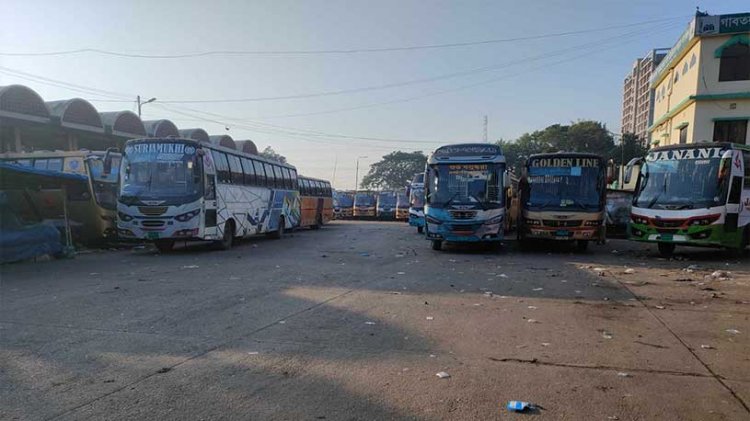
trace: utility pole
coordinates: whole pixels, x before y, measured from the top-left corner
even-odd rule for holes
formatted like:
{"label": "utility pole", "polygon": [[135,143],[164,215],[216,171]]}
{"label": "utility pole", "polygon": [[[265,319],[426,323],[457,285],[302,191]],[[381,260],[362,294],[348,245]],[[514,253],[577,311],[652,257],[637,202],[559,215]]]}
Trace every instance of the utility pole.
{"label": "utility pole", "polygon": [[353,190],[357,191],[359,187],[358,184],[358,178],[359,164],[359,160],[367,158],[367,156],[358,156],[356,160],[356,164],[355,183],[355,189]]}
{"label": "utility pole", "polygon": [[334,163],[332,179],[332,185],[335,185],[336,179],[337,161],[337,155],[335,155],[335,159]]}
{"label": "utility pole", "polygon": [[489,116],[485,115],[483,121],[483,139],[484,143],[487,143],[488,141],[488,117]]}
{"label": "utility pole", "polygon": [[146,101],[141,102],[141,97],[139,94],[137,97],[137,106],[138,116],[140,119],[142,112],[142,105],[143,105],[154,102],[158,99],[154,97]]}

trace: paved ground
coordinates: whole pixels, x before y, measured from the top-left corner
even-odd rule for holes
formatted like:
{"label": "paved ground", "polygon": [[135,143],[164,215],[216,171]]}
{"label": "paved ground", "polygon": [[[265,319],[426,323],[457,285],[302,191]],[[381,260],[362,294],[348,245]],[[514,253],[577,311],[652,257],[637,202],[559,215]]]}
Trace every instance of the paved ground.
{"label": "paved ground", "polygon": [[[435,252],[415,231],[400,223],[336,222],[321,230],[296,233],[280,241],[261,239],[247,241],[225,253],[198,246],[161,256],[148,249],[87,253],[75,259],[0,266],[0,419],[327,419],[509,419],[526,417],[502,409],[507,400],[526,400],[544,407],[530,416],[545,419],[696,419],[750,419],[750,264],[711,250],[686,250],[679,261],[658,259],[653,248],[616,240],[582,255],[559,249],[521,254],[510,241],[503,250],[464,248]],[[703,278],[718,269],[732,272],[729,279]],[[446,380],[435,376],[440,370],[451,374]]]}

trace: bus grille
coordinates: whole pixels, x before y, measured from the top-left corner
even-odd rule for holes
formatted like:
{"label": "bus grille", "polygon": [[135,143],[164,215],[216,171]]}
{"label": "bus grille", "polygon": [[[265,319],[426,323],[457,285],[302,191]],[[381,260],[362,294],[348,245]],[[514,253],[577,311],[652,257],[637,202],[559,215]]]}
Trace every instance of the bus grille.
{"label": "bus grille", "polygon": [[549,227],[577,227],[582,224],[582,220],[543,220],[543,225]]}
{"label": "bus grille", "polygon": [[147,227],[160,227],[164,226],[165,222],[161,220],[145,220],[142,222],[142,226]]}
{"label": "bus grille", "polygon": [[476,217],[477,213],[476,211],[450,211],[450,216],[451,214],[452,219],[458,220],[462,220],[473,219]]}
{"label": "bus grille", "polygon": [[168,207],[164,206],[141,206],[137,208],[140,210],[139,211],[144,215],[149,216],[159,216],[163,214],[167,211]]}

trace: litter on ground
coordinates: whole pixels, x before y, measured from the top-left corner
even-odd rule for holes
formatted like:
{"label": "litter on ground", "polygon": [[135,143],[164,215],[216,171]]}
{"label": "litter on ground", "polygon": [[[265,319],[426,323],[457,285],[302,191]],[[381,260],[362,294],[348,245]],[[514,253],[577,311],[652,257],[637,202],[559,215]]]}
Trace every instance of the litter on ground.
{"label": "litter on ground", "polygon": [[195,269],[200,267],[197,265],[185,265],[187,266],[182,266],[182,269]]}
{"label": "litter on ground", "polygon": [[521,401],[509,401],[506,407],[509,411],[516,412],[523,412],[536,409],[536,406],[530,403]]}
{"label": "litter on ground", "polygon": [[436,373],[436,375],[437,377],[442,379],[451,377],[450,374],[444,371],[443,371]]}

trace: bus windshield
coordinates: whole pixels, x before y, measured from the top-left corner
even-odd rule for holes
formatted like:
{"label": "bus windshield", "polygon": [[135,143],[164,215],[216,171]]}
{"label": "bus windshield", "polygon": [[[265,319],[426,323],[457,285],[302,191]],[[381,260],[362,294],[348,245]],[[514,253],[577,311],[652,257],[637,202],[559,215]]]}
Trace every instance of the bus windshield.
{"label": "bus windshield", "polygon": [[349,194],[339,194],[338,197],[338,205],[341,207],[352,207],[353,205],[353,199],[351,195]]}
{"label": "bus windshield", "polygon": [[375,202],[374,198],[371,194],[367,193],[357,193],[354,200],[354,205],[357,206],[374,206]]}
{"label": "bus windshield", "polygon": [[121,160],[120,156],[111,156],[111,169],[109,173],[104,174],[104,162],[102,157],[93,157],[87,160],[95,197],[97,203],[104,208],[112,210],[116,209],[116,201],[118,185],[117,185]]}
{"label": "bus windshield", "polygon": [[411,190],[410,206],[416,208],[420,208],[424,206],[424,187],[413,187]]}
{"label": "bus windshield", "polygon": [[726,182],[722,182],[730,177],[719,177],[720,171],[729,169],[729,164],[724,165],[722,158],[715,157],[704,159],[654,160],[646,160],[641,169],[639,190],[636,195],[634,205],[643,208],[691,209],[695,207],[709,207],[723,204],[727,193]]}
{"label": "bus windshield", "polygon": [[398,193],[397,200],[397,207],[402,208],[408,208],[409,206],[409,202],[408,198],[405,193]]}
{"label": "bus windshield", "polygon": [[128,146],[122,159],[120,199],[123,203],[134,203],[145,200],[160,200],[167,204],[177,204],[190,202],[198,199],[202,192],[202,181],[200,167],[194,146],[177,143],[149,143]]}
{"label": "bus windshield", "polygon": [[388,206],[395,206],[396,204],[396,200],[397,198],[395,193],[391,192],[386,192],[388,193],[380,193],[378,197],[378,204],[381,206],[385,205]]}
{"label": "bus windshield", "polygon": [[526,208],[530,210],[582,210],[586,211],[601,210],[602,204],[601,196],[603,192],[603,186],[602,179],[604,170],[600,167],[530,167],[527,180],[528,186],[525,203]]}
{"label": "bus windshield", "polygon": [[428,201],[431,206],[439,207],[453,205],[477,205],[483,207],[497,207],[503,204],[503,181],[504,165],[482,163],[478,164],[455,164],[442,164],[432,165],[429,174],[429,194]]}

